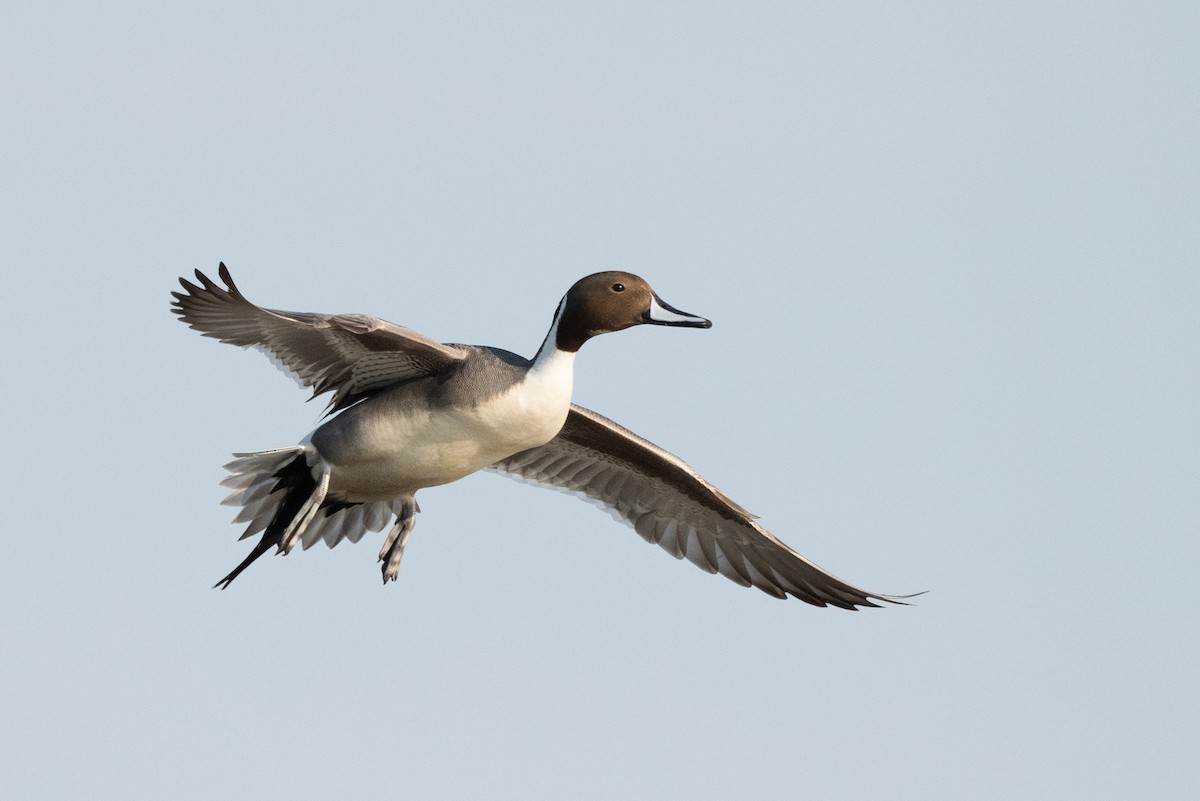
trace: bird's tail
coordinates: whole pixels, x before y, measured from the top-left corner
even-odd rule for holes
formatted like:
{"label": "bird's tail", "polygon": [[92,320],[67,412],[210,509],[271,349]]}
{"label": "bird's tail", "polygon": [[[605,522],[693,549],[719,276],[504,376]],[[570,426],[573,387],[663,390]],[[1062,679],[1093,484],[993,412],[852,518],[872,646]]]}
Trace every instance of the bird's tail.
{"label": "bird's tail", "polygon": [[234,454],[238,458],[224,466],[230,474],[220,483],[231,491],[222,504],[242,507],[234,523],[248,523],[241,540],[262,532],[262,538],[245,560],[214,586],[224,589],[249,565],[274,546],[282,554],[288,553],[300,542],[305,550],[321,539],[331,548],[345,538],[355,543],[368,531],[379,532],[402,511],[404,500],[377,502],[348,502],[327,497],[330,467],[311,445],[297,445],[261,452]]}
{"label": "bird's tail", "polygon": [[243,562],[214,586],[224,589],[248,566],[272,547],[277,547],[280,553],[288,554],[301,538],[324,501],[327,493],[330,473],[329,466],[311,446],[299,445],[261,452],[234,454],[237,458],[225,466],[230,474],[221,483],[232,491],[222,504],[243,507],[234,521],[249,523],[241,539],[263,532],[259,543]]}

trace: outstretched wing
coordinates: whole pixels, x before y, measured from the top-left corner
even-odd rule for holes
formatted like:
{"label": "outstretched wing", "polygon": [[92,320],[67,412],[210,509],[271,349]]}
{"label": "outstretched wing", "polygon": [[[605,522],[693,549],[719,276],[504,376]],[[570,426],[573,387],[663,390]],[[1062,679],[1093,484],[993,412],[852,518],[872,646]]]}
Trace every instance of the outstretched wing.
{"label": "outstretched wing", "polygon": [[817,606],[831,605],[847,609],[879,605],[872,601],[896,603],[909,596],[891,596],[869,592],[848,583],[812,563],[754,522],[754,516],[725,496],[680,459],[595,412],[573,405],[562,431],[547,444],[517,454],[490,466],[491,470],[543,486],[561,489],[598,503],[635,528],[640,535],[677,558],[685,558],[709,573],[719,573],[744,586],[753,586],[779,599],[791,596]]}
{"label": "outstretched wing", "polygon": [[198,286],[181,277],[182,292],[173,292],[172,311],[192,328],[226,343],[259,349],[305,386],[312,387],[314,397],[332,391],[331,413],[352,404],[371,392],[405,380],[432,374],[467,355],[465,349],[436,342],[410,329],[377,318],[358,314],[321,314],[281,311],[262,308],[247,300],[237,288],[223,262],[218,269],[224,288],[197,270]]}

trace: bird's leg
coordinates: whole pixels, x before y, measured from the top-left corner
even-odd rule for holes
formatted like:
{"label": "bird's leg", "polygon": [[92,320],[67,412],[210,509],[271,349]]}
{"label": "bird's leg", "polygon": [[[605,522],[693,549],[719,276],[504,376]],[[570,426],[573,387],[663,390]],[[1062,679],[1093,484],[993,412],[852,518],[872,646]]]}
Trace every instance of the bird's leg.
{"label": "bird's leg", "polygon": [[393,526],[390,530],[378,558],[383,564],[381,568],[384,583],[396,580],[404,549],[415,524],[415,518],[418,508],[414,498],[408,498],[402,502],[402,507]]}

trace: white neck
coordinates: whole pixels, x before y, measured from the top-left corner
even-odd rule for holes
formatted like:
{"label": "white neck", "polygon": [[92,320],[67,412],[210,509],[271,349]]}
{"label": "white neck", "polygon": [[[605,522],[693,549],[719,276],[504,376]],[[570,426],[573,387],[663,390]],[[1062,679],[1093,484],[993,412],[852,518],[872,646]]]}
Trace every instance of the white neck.
{"label": "white neck", "polygon": [[534,360],[530,370],[530,374],[560,374],[565,373],[566,381],[570,383],[575,353],[561,350],[557,347],[558,329],[566,299],[564,297],[555,315],[553,323]]}

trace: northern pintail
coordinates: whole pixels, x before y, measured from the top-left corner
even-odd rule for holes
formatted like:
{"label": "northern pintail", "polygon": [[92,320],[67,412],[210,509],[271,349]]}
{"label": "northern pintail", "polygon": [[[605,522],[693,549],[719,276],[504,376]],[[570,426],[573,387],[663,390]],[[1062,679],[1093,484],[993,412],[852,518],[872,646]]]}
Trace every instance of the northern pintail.
{"label": "northern pintail", "polygon": [[274,546],[280,554],[324,540],[329,547],[391,526],[379,555],[384,583],[395,578],[419,508],[414,496],[420,489],[448,483],[482,469],[575,494],[602,506],[675,557],[781,599],[790,595],[811,604],[851,609],[912,597],[876,594],[853,586],[809,561],[754,522],[756,518],[702,478],[682,460],[597,413],[571,403],[573,366],[577,351],[591,337],[643,324],[709,328],[712,322],[667,305],[639,276],[623,272],[600,272],[576,281],[557,306],[548,334],[532,361],[500,348],[438,343],[404,327],[367,315],[298,313],[261,308],[244,298],[223,263],[217,268],[224,287],[197,270],[198,285],[180,278],[184,292],[173,292],[172,311],[192,328],[226,343],[259,349],[316,395],[332,393],[327,420],[296,446],[236,455],[222,484],[233,491],[222,503],[242,507],[234,522],[248,524],[242,539],[262,532],[261,540],[242,563],[215,585],[224,589],[252,562]]}

